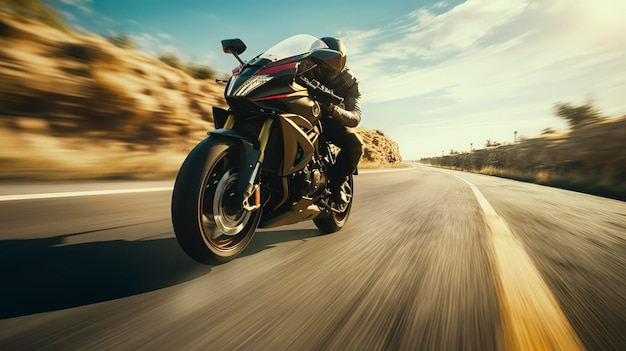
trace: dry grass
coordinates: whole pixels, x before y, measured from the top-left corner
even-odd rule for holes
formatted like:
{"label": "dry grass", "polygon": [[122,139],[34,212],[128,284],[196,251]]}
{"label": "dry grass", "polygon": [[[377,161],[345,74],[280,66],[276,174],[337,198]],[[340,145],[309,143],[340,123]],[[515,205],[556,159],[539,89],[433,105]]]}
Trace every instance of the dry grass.
{"label": "dry grass", "polygon": [[[139,148],[137,145],[112,142],[99,142],[76,138],[55,138],[48,135],[12,133],[0,133],[0,179],[65,180],[108,179],[167,179],[175,176],[189,150],[170,150],[162,147],[153,151],[148,147]],[[404,163],[385,164],[361,159],[358,169],[403,168],[411,166]]]}
{"label": "dry grass", "polygon": [[[0,10],[0,83],[0,179],[80,179],[125,178],[157,179],[174,176],[191,148],[204,137],[213,126],[212,106],[224,107],[223,86],[207,80],[197,80],[157,59],[136,50],[119,48],[101,37],[60,31],[33,20],[23,19]],[[365,141],[362,168],[397,167],[401,159],[397,144],[381,131],[358,128],[357,132]]]}
{"label": "dry grass", "polygon": [[136,151],[128,151],[127,145],[110,143],[104,144],[91,143],[85,140],[74,139],[74,140],[54,138],[40,135],[30,134],[6,136],[0,138],[0,178],[9,179],[27,179],[50,180],[75,179],[160,179],[174,177],[186,154],[182,152],[163,150],[155,153],[148,150]]}
{"label": "dry grass", "polygon": [[382,163],[374,162],[363,160],[361,160],[358,165],[359,170],[360,169],[368,169],[397,168],[407,168],[411,167],[411,166],[405,163],[400,162],[398,163]]}
{"label": "dry grass", "polygon": [[575,190],[626,200],[626,116],[617,118],[612,118],[572,130],[567,133],[547,135],[527,140],[517,144],[473,151],[472,153],[429,158],[421,161],[437,166],[509,178]]}

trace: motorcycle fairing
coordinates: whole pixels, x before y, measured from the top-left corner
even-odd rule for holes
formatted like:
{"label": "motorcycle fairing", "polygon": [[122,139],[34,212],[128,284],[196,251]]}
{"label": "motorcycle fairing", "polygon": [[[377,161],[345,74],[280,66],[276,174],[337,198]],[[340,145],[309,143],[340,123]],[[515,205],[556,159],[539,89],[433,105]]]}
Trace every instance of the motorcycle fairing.
{"label": "motorcycle fairing", "polygon": [[229,111],[226,110],[222,108],[214,106],[212,109],[213,113],[214,126],[216,130],[217,129],[223,128],[225,124],[229,114]]}
{"label": "motorcycle fairing", "polygon": [[301,90],[303,91],[298,91],[287,93],[282,93],[280,94],[257,98],[251,99],[251,101],[256,102],[266,101],[271,100],[276,100],[289,98],[296,97],[308,97],[308,94],[306,90]]}
{"label": "motorcycle fairing", "polygon": [[[300,63],[296,61],[296,57],[292,57],[286,59],[269,64],[263,68],[259,69],[254,75],[275,75],[282,72],[282,73],[294,74],[297,70]],[[290,72],[283,72],[288,70]]]}
{"label": "motorcycle fairing", "polygon": [[[294,62],[296,56],[283,60],[268,64],[269,61],[265,59],[255,59],[244,65],[238,75],[233,75],[228,83],[225,93],[227,99],[231,97],[244,96],[251,100],[281,93],[290,93],[284,90],[285,85],[283,79],[292,79],[298,70],[299,62]],[[269,88],[275,84],[278,88],[277,92]],[[263,87],[261,93],[255,92],[259,87]]]}
{"label": "motorcycle fairing", "polygon": [[316,205],[315,205],[313,200],[309,198],[302,198],[291,207],[289,211],[285,211],[277,215],[275,214],[262,216],[259,226],[261,228],[269,228],[292,224],[298,223],[307,220],[312,220],[321,214],[320,208]]}
{"label": "motorcycle fairing", "polygon": [[301,170],[306,166],[313,156],[315,152],[315,147],[313,141],[311,141],[305,132],[311,130],[313,126],[310,121],[301,116],[294,114],[283,114],[279,116],[280,126],[283,142],[283,165],[279,176],[286,176]]}

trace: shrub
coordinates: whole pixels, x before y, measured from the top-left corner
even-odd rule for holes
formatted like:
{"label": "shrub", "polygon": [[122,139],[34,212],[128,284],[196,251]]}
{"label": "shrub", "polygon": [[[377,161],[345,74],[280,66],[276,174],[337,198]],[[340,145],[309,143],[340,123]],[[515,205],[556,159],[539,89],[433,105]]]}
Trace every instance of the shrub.
{"label": "shrub", "polygon": [[183,70],[192,77],[196,79],[202,80],[211,79],[215,78],[215,71],[209,67],[200,65],[193,64],[184,65]]}
{"label": "shrub", "polygon": [[106,38],[109,42],[117,46],[118,47],[126,49],[133,49],[136,47],[134,42],[133,42],[131,38],[126,35],[121,34],[119,35],[113,35]]}
{"label": "shrub", "polygon": [[163,62],[172,67],[180,70],[192,77],[199,80],[212,79],[216,77],[216,72],[208,66],[199,65],[194,63],[189,63],[185,64],[179,60],[176,56],[169,54],[163,54],[158,56],[158,59]]}
{"label": "shrub", "polygon": [[175,56],[167,54],[163,54],[158,56],[158,59],[168,65],[172,67],[177,69],[182,70],[182,64],[179,59]]}
{"label": "shrub", "polygon": [[577,106],[567,103],[556,103],[554,107],[556,115],[565,119],[572,128],[576,128],[583,125],[596,123],[605,118],[601,115],[591,103],[587,103],[583,105]]}
{"label": "shrub", "polygon": [[57,11],[54,7],[39,0],[0,0],[0,10],[5,10],[36,20],[49,26],[63,31],[68,33],[69,29],[67,25],[59,15]]}

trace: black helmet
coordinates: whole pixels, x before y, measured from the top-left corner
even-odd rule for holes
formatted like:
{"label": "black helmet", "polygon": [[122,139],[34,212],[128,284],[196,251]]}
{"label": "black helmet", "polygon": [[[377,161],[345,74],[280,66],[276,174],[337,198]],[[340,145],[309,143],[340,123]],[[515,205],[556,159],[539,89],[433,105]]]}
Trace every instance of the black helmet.
{"label": "black helmet", "polygon": [[[343,60],[341,67],[344,67],[346,62],[347,54],[345,46],[341,40],[337,38],[331,37],[324,37],[319,39],[324,42],[330,49],[338,51],[342,54],[342,62]],[[328,76],[333,76],[339,73],[340,72],[326,72]]]}
{"label": "black helmet", "polygon": [[322,40],[330,49],[335,50],[341,52],[343,56],[347,56],[347,54],[345,46],[341,40],[337,38],[331,37],[324,37],[319,40]]}

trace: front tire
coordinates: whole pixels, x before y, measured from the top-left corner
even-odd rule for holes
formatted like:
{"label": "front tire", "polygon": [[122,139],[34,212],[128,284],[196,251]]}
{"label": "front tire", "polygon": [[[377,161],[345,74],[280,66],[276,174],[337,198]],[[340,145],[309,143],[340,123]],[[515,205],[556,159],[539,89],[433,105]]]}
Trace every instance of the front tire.
{"label": "front tire", "polygon": [[350,213],[353,201],[353,175],[349,174],[347,182],[347,186],[344,190],[347,194],[350,199],[347,205],[339,212],[329,211],[326,213],[313,219],[314,224],[325,234],[333,233],[338,231],[343,228],[347,221]]}
{"label": "front tire", "polygon": [[256,229],[261,216],[261,209],[246,212],[236,194],[236,185],[239,173],[239,144],[237,140],[215,139],[209,137],[197,145],[188,155],[177,176],[172,197],[172,222],[177,240],[184,251],[195,261],[205,264],[220,264],[231,260],[240,255],[250,242]]}

